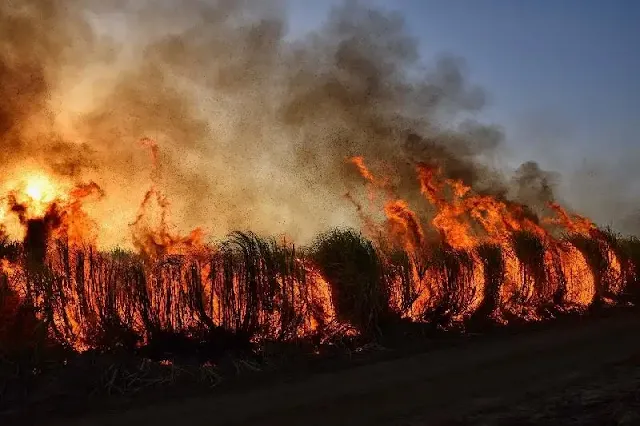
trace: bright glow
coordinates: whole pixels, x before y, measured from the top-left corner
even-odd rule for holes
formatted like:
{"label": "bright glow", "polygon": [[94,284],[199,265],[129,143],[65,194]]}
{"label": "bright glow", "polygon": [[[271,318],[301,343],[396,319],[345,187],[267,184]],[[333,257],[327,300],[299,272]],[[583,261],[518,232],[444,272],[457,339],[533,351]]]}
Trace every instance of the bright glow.
{"label": "bright glow", "polygon": [[48,176],[37,172],[24,174],[21,179],[21,183],[17,185],[18,202],[27,206],[29,214],[37,217],[44,215],[51,204],[62,197],[62,193],[61,188],[52,181]]}
{"label": "bright glow", "polygon": [[27,185],[25,191],[27,195],[35,201],[41,202],[50,188],[49,182],[45,179],[41,177],[33,177],[27,181]]}
{"label": "bright glow", "polygon": [[25,192],[34,202],[43,203],[47,203],[53,201],[56,197],[56,189],[52,182],[44,175],[33,175],[26,178]]}

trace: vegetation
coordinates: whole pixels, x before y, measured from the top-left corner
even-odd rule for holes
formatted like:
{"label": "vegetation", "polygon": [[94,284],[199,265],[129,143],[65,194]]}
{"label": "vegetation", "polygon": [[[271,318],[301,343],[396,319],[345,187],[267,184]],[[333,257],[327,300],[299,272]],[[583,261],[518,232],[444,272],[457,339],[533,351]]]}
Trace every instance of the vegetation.
{"label": "vegetation", "polygon": [[[44,371],[48,361],[65,363],[77,354],[93,359],[99,354],[116,360],[125,355],[127,368],[135,370],[131,358],[147,364],[139,376],[117,370],[112,381],[101,376],[97,383],[111,383],[104,388],[113,391],[115,381],[138,380],[117,386],[138,388],[155,369],[169,375],[161,366],[193,366],[188,375],[218,382],[218,373],[210,368],[226,359],[241,359],[247,369],[277,352],[320,353],[389,340],[389,334],[405,332],[408,327],[440,330],[542,320],[564,311],[588,312],[605,306],[640,302],[640,240],[601,230],[592,236],[574,235],[549,242],[531,233],[516,232],[506,244],[484,243],[469,251],[433,241],[413,252],[372,242],[356,231],[335,230],[319,236],[311,246],[305,248],[248,233],[235,232],[220,243],[194,253],[147,258],[121,249],[103,253],[90,247],[71,246],[61,241],[49,241],[44,257],[36,241],[21,245],[0,239],[0,357],[3,369],[14,371]],[[575,274],[583,269],[589,272],[589,278]],[[585,283],[592,283],[594,288],[585,290]]]}
{"label": "vegetation", "polygon": [[[361,336],[374,341],[390,323],[406,318],[444,328],[461,321],[496,318],[515,307],[531,306],[538,309],[564,304],[568,286],[558,248],[551,250],[538,236],[524,232],[514,233],[509,247],[486,243],[469,252],[439,243],[425,247],[423,259],[416,263],[415,254],[395,249],[381,249],[354,230],[335,230],[319,236],[311,246],[300,250],[296,246],[236,231],[223,242],[197,255],[168,255],[152,261],[126,251],[99,252],[90,248],[75,248],[56,240],[38,264],[27,247],[5,241],[0,242],[0,256],[6,266],[0,276],[0,334],[3,352],[18,351],[43,341],[79,350],[138,350],[144,346],[147,354],[161,357],[173,351],[184,352],[192,339],[205,359],[227,349],[249,351],[259,342],[310,339],[335,333],[336,325],[347,325]],[[640,242],[634,238],[625,238],[604,231],[601,238],[572,236],[561,242],[575,246],[584,256],[594,282],[593,298],[582,306],[596,308],[614,300],[635,301],[638,297],[638,266],[640,262]],[[518,259],[518,273],[509,277],[506,264],[509,255]]]}

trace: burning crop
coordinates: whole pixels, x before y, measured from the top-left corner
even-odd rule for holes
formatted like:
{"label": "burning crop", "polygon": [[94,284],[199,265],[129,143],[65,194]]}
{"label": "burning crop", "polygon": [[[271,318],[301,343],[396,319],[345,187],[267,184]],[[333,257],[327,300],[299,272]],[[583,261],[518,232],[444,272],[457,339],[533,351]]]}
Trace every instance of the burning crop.
{"label": "burning crop", "polygon": [[[540,317],[542,310],[549,307],[573,306],[581,309],[615,299],[624,289],[618,257],[613,250],[611,235],[600,230],[586,218],[569,213],[556,203],[548,204],[548,216],[540,217],[529,211],[528,207],[490,194],[478,194],[459,180],[444,179],[438,170],[419,163],[416,167],[416,179],[426,202],[435,209],[428,222],[421,221],[405,200],[390,192],[383,208],[387,218],[386,233],[370,236],[394,242],[397,248],[406,252],[411,271],[408,280],[416,293],[430,296],[416,299],[413,303],[400,303],[399,314],[416,319],[445,316],[446,321],[461,320],[480,311],[503,322],[512,317],[534,320]],[[377,181],[360,157],[355,163],[365,182],[371,183]]]}
{"label": "burning crop", "polygon": [[487,194],[479,194],[461,182],[443,178],[437,170],[417,163],[415,177],[425,205],[434,208],[427,221],[384,183],[392,178],[377,179],[362,157],[348,161],[356,166],[369,190],[371,204],[380,199],[380,209],[386,217],[376,223],[375,212],[360,211],[365,223],[374,224],[364,233],[337,230],[319,237],[312,245],[300,247],[286,240],[280,241],[237,232],[216,243],[205,243],[200,229],[183,236],[171,230],[168,202],[154,181],[130,227],[135,243],[135,250],[106,250],[96,247],[95,224],[82,206],[107,196],[95,182],[65,187],[42,175],[29,173],[6,193],[2,217],[15,217],[23,228],[22,241],[14,249],[6,236],[2,267],[3,319],[8,322],[23,308],[32,313],[32,325],[44,323],[48,339],[81,351],[92,348],[153,347],[168,334],[199,340],[223,331],[252,341],[316,339],[327,341],[341,335],[376,335],[385,325],[403,319],[445,328],[476,319],[504,323],[514,320],[535,321],[566,309],[582,310],[616,302],[635,285],[635,258],[621,247],[626,242],[598,229],[585,218],[568,213],[557,204],[549,204],[549,217],[539,218],[522,205]]}
{"label": "burning crop", "polygon": [[[224,350],[274,342],[313,342],[318,346],[349,338],[377,339],[394,325],[412,323],[445,329],[483,322],[505,324],[546,319],[563,312],[586,310],[638,300],[639,242],[605,230],[560,203],[545,172],[527,162],[511,182],[480,159],[503,143],[498,129],[467,121],[461,126],[440,127],[433,118],[442,109],[454,109],[461,115],[482,108],[482,91],[467,82],[458,61],[444,57],[422,78],[411,77],[419,67],[416,47],[398,17],[348,4],[334,10],[322,30],[296,43],[286,39],[282,18],[257,6],[225,1],[185,6],[164,34],[135,34],[130,44],[100,35],[99,2],[75,0],[73,14],[58,2],[28,0],[24,8],[9,4],[0,6],[0,32],[7,41],[0,49],[0,187],[0,346],[17,352],[37,344],[61,345],[76,351],[121,349],[163,357],[169,352],[192,351],[206,362]],[[142,6],[124,15],[146,17],[152,28],[164,27],[168,11]],[[11,38],[3,32],[10,27],[30,29],[29,36]]]}

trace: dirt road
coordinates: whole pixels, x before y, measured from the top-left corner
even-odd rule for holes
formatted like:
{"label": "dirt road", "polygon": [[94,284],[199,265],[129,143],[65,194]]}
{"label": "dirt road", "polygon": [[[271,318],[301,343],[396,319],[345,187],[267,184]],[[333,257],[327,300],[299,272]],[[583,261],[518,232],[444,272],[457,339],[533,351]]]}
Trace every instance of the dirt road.
{"label": "dirt road", "polygon": [[[156,426],[185,424],[189,426],[212,425],[427,425],[462,424],[551,424],[543,422],[521,423],[526,419],[532,419],[554,399],[563,398],[568,389],[603,389],[602,399],[616,390],[627,396],[640,385],[640,370],[637,366],[640,353],[640,318],[636,313],[558,328],[495,339],[478,339],[453,347],[445,348],[402,359],[377,363],[339,372],[320,374],[303,381],[277,384],[248,391],[216,396],[203,397],[162,405],[100,415],[61,423],[65,425],[116,425],[123,426],[148,424]],[[610,416],[618,416],[622,425],[631,414],[617,411]],[[517,407],[520,420],[506,421]],[[574,399],[585,400],[582,396],[573,395]],[[603,383],[608,380],[608,389]]]}

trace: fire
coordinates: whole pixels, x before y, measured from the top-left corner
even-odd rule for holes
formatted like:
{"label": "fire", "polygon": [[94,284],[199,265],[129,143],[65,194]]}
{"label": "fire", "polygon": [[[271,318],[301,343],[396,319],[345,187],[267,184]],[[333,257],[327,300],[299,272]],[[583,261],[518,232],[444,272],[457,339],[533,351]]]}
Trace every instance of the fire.
{"label": "fire", "polygon": [[[456,60],[445,58],[431,70],[424,68],[398,17],[351,5],[336,9],[318,31],[296,42],[284,36],[286,25],[269,8],[247,9],[233,5],[258,2],[196,2],[171,23],[171,37],[135,27],[127,39],[100,36],[110,19],[94,19],[98,4],[28,0],[1,3],[0,18],[13,37],[5,37],[0,52],[2,103],[0,110],[0,330],[24,320],[42,332],[44,342],[84,350],[136,349],[168,338],[211,343],[239,339],[254,343],[298,341],[336,343],[356,333],[370,339],[413,322],[445,329],[483,322],[537,321],[570,310],[582,311],[640,298],[640,242],[607,234],[589,219],[558,203],[540,173],[534,173],[535,194],[549,204],[530,206],[517,202],[533,194],[481,188],[476,178],[494,176],[479,160],[497,142],[495,129],[461,120],[480,106],[477,89],[467,81]],[[238,227],[307,237],[313,231],[327,231],[308,243],[234,231]],[[142,8],[119,23],[148,12],[152,22],[166,22],[164,15]],[[530,189],[525,167],[517,189]],[[359,229],[325,229],[346,224]],[[0,332],[0,351],[8,344]]]}
{"label": "fire", "polygon": [[[4,315],[22,305],[34,310],[35,319],[49,324],[49,337],[81,351],[106,345],[148,345],[160,333],[177,333],[195,338],[219,328],[250,337],[255,344],[268,340],[318,339],[325,343],[335,336],[348,336],[373,330],[366,322],[392,315],[445,328],[478,317],[504,323],[517,318],[528,321],[539,320],[548,309],[580,309],[614,300],[622,292],[634,266],[592,222],[553,203],[549,205],[550,215],[539,219],[522,205],[488,194],[478,193],[460,180],[445,178],[439,168],[417,163],[414,183],[425,204],[415,206],[395,192],[389,177],[377,177],[360,156],[348,160],[362,176],[368,191],[368,207],[363,206],[351,193],[345,196],[356,208],[372,245],[352,235],[335,239],[339,244],[324,265],[311,248],[300,249],[289,239],[269,240],[238,232],[222,242],[205,242],[206,235],[200,227],[181,234],[172,226],[169,199],[161,189],[160,148],[156,142],[145,138],[140,145],[152,154],[150,185],[130,226],[134,251],[103,251],[95,246],[100,229],[84,208],[106,194],[96,182],[66,182],[41,171],[26,172],[6,185],[1,221],[4,226],[14,217],[22,229],[20,250],[0,259],[0,289],[10,293],[11,307],[1,307]],[[385,218],[381,224],[370,212],[379,194],[384,198],[379,207]],[[372,309],[364,312],[344,312],[345,309]]]}
{"label": "fire", "polygon": [[41,171],[29,171],[24,173],[12,181],[9,181],[5,186],[8,197],[14,205],[19,205],[23,206],[27,215],[34,218],[44,216],[51,205],[55,202],[63,202],[67,197],[68,186],[61,183],[56,182],[52,177]]}
{"label": "fire", "polygon": [[[330,286],[312,262],[295,256],[295,246],[286,240],[278,245],[274,242],[272,249],[281,252],[280,267],[269,262],[253,265],[254,259],[244,252],[249,249],[256,255],[265,248],[257,238],[241,235],[228,246],[206,245],[204,232],[197,228],[186,234],[178,233],[171,224],[170,201],[160,188],[160,153],[156,141],[143,139],[140,146],[150,151],[152,161],[150,185],[130,226],[133,243],[138,253],[113,255],[96,249],[98,226],[85,211],[85,204],[104,197],[104,191],[94,182],[69,184],[63,183],[42,172],[25,173],[9,185],[2,224],[9,218],[19,218],[24,259],[0,259],[0,278],[4,277],[21,304],[34,305],[38,318],[51,324],[51,338],[68,344],[79,352],[94,347],[105,325],[100,322],[104,315],[111,315],[115,323],[108,326],[131,331],[139,337],[137,344],[147,343],[157,329],[188,333],[204,324],[240,331],[246,326],[255,334],[253,341],[268,339],[292,339],[315,334],[329,335],[339,329],[341,333],[351,333],[352,328],[340,326],[332,303]],[[270,300],[258,303],[247,298],[254,290],[249,272],[269,278]],[[196,287],[203,300],[192,300]]]}
{"label": "fire", "polygon": [[52,195],[54,191],[53,185],[46,177],[42,176],[31,176],[27,181],[25,192],[34,202],[41,203],[47,203],[51,202],[54,198]]}
{"label": "fire", "polygon": [[[416,178],[425,201],[435,210],[428,220],[414,211],[407,202],[379,183],[389,179],[378,179],[366,165],[363,158],[350,159],[370,189],[385,190],[389,196],[383,209],[386,214],[390,239],[401,239],[406,251],[411,254],[411,286],[416,296],[404,313],[409,317],[417,321],[440,304],[451,304],[449,293],[460,291],[460,297],[466,298],[460,311],[463,318],[486,305],[489,289],[487,265],[476,252],[487,244],[497,247],[501,258],[495,267],[499,267],[502,283],[490,309],[499,315],[514,315],[531,320],[537,317],[536,310],[539,306],[562,303],[585,307],[600,299],[609,300],[597,291],[599,287],[607,288],[612,295],[621,292],[621,264],[616,255],[591,221],[583,216],[569,213],[557,203],[550,203],[549,208],[553,215],[539,219],[524,206],[487,194],[478,194],[460,180],[443,178],[441,169],[422,163],[416,165]],[[468,258],[469,272],[464,272],[456,266],[447,272],[449,265],[436,266],[440,256],[427,246],[434,243]],[[581,245],[555,236],[552,228],[559,229],[567,235],[575,235],[586,239],[587,245]],[[393,289],[393,305],[396,310],[403,305],[398,289]],[[434,235],[425,232],[429,225],[438,232]],[[608,265],[605,270],[593,269],[602,264]],[[600,256],[602,261],[587,259],[591,256]],[[456,288],[451,288],[452,280]]]}

